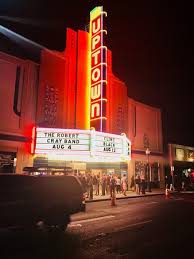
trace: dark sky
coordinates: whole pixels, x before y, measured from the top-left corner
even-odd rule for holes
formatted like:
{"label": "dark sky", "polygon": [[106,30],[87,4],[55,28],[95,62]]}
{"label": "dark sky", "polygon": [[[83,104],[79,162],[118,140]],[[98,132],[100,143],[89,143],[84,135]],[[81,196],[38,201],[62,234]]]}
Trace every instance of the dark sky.
{"label": "dark sky", "polygon": [[[103,5],[108,14],[106,24],[108,32],[108,45],[113,53],[113,69],[115,74],[127,84],[129,97],[133,98],[139,101],[161,108],[163,117],[164,137],[166,141],[173,143],[182,144],[194,147],[194,97],[193,93],[194,85],[194,18],[192,6],[188,1],[139,1],[115,0],[99,1],[85,0],[75,1],[71,0],[55,1],[40,1],[1,0],[0,5],[0,24],[1,24],[51,49],[62,50],[65,48],[65,28],[70,27],[76,29],[84,29],[85,24],[88,22],[89,11],[97,5]],[[19,17],[13,21],[12,17]]]}

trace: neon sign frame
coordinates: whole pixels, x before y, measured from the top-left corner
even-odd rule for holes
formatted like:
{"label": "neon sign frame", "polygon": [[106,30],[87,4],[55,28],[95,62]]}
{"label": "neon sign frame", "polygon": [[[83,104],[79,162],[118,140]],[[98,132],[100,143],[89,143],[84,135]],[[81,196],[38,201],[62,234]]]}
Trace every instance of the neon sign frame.
{"label": "neon sign frame", "polygon": [[91,48],[90,54],[91,64],[91,69],[90,92],[90,126],[95,128],[97,130],[101,131],[106,131],[106,122],[107,118],[106,114],[107,100],[106,96],[107,78],[107,48],[104,44],[104,37],[107,33],[107,31],[103,29],[103,18],[107,16],[107,13],[103,11],[103,6],[98,6],[93,9],[90,13],[90,36],[91,44],[90,48]]}

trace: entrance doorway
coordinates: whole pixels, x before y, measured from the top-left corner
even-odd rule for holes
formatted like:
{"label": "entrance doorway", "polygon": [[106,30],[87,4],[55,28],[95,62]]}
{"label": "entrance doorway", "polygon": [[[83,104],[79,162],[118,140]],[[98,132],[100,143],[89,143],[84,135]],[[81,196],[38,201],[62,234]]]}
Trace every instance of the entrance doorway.
{"label": "entrance doorway", "polygon": [[0,151],[0,173],[15,173],[16,159],[16,153],[14,152],[8,152]]}

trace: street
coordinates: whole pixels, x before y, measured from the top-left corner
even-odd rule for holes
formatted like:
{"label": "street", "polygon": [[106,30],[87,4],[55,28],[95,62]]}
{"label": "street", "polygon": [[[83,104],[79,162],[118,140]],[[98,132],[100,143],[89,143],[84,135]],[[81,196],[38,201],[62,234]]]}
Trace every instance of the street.
{"label": "street", "polygon": [[[82,237],[82,239],[86,239],[80,253],[83,254],[83,258],[89,258],[91,255],[103,258],[107,256],[124,256],[121,258],[174,258],[180,255],[185,256],[191,254],[192,241],[194,238],[193,228],[194,224],[194,195],[183,194],[185,195],[174,195],[169,199],[165,199],[164,196],[157,196],[117,201],[117,206],[112,208],[108,202],[101,203],[100,209],[96,209],[98,204],[93,203],[88,206],[88,213],[97,218],[92,221],[78,221],[76,229],[76,222],[72,222],[77,231]],[[78,218],[77,214],[72,220]],[[101,220],[97,220],[98,216]]]}
{"label": "street", "polygon": [[54,231],[52,232],[34,232],[28,233],[27,231],[22,233],[17,231],[9,233],[1,231],[0,234],[2,249],[0,258],[51,258],[55,259],[62,258],[116,258],[175,258],[191,256],[192,259],[192,242],[194,238],[193,225],[194,227],[194,194],[172,194],[167,200],[164,195],[116,200],[116,206],[111,206],[110,200],[104,201],[87,203],[86,212],[79,213],[72,216],[71,222],[68,226],[66,233]]}

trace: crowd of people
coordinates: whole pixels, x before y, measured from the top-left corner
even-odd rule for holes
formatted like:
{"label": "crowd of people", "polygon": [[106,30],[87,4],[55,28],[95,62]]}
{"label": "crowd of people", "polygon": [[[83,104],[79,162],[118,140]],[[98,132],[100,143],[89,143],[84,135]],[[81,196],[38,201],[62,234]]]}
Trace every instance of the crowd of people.
{"label": "crowd of people", "polygon": [[191,171],[191,173],[185,172],[187,173],[179,172],[174,172],[172,176],[172,174],[166,174],[165,177],[165,188],[171,190],[183,191],[188,190],[192,190],[194,187],[194,170],[193,172],[193,176]]}
{"label": "crowd of people", "polygon": [[136,174],[134,182],[135,182],[135,190],[138,195],[143,194],[145,194],[146,186],[145,175],[142,171],[140,174]]}
{"label": "crowd of people", "polygon": [[86,198],[93,199],[93,195],[97,195],[95,196],[102,195],[100,196],[110,195],[111,198],[113,194],[118,193],[122,193],[125,197],[128,185],[127,180],[126,174],[122,174],[124,175],[122,177],[118,175],[108,174],[109,175],[103,174],[100,178],[100,174],[93,174],[89,173],[87,174],[83,174],[79,173],[78,176],[81,182],[83,187],[86,194]]}

